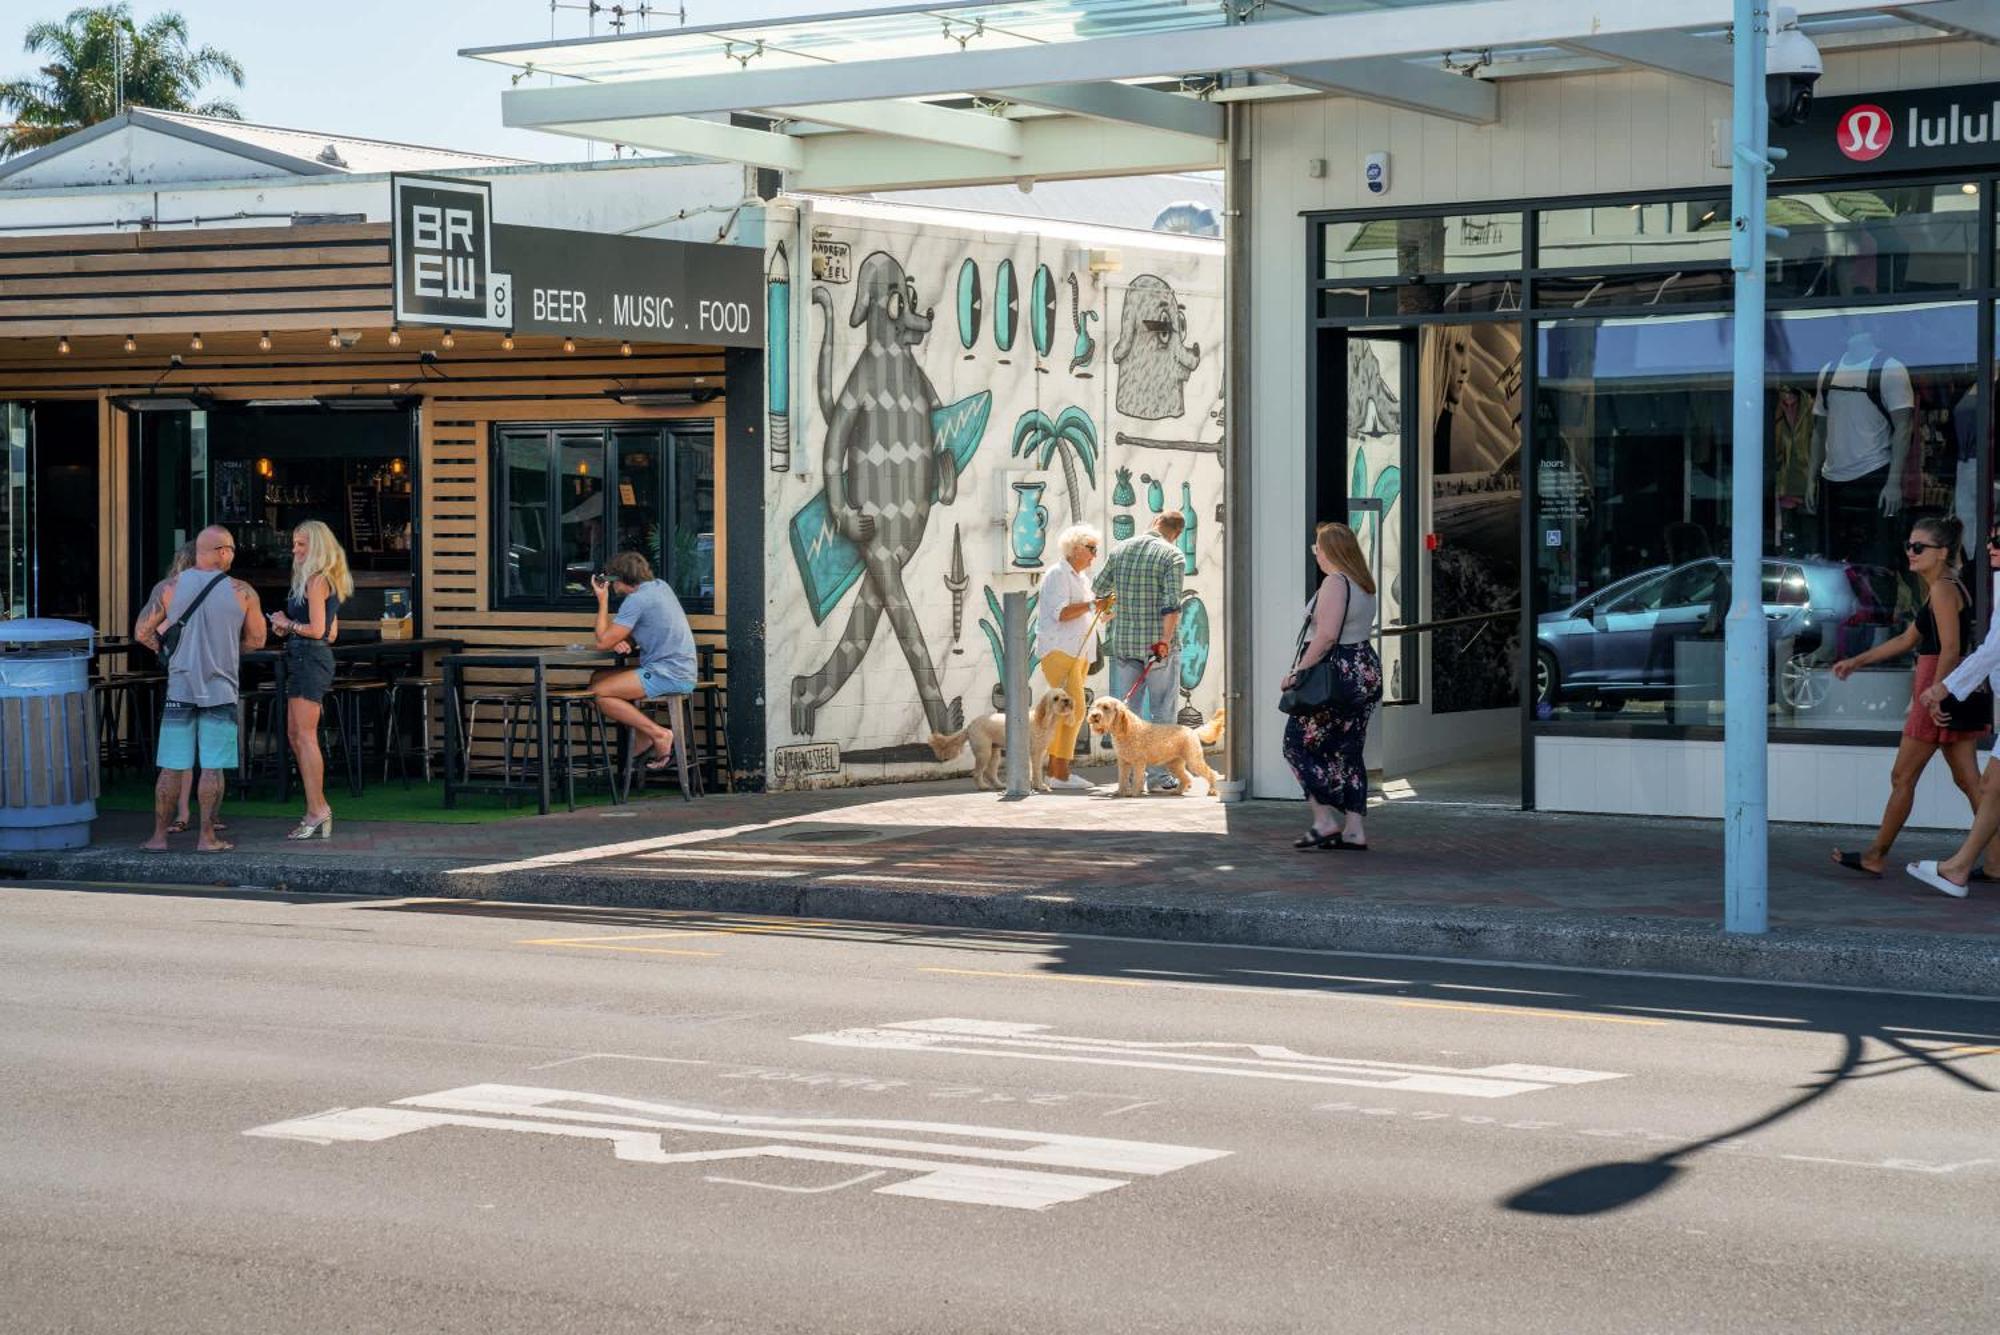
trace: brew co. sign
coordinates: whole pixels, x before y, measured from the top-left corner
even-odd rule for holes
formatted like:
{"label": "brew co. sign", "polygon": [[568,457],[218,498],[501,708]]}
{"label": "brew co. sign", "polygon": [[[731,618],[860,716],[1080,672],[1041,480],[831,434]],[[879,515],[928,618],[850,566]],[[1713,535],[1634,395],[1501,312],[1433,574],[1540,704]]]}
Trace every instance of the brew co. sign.
{"label": "brew co. sign", "polygon": [[507,276],[495,273],[489,185],[438,178],[399,175],[392,179],[395,318],[402,323],[436,323],[468,327],[510,327],[514,324]]}

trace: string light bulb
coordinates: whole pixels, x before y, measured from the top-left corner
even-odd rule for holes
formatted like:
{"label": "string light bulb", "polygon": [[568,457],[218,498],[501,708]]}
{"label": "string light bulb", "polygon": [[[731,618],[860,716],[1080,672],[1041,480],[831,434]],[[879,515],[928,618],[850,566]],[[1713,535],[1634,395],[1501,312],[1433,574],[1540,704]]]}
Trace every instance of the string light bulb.
{"label": "string light bulb", "polygon": [[71,348],[69,341],[66,336],[59,337],[57,348],[59,355],[69,355]]}
{"label": "string light bulb", "polygon": [[455,347],[455,337],[452,330],[447,329],[443,333],[441,339],[441,346],[448,350]]}
{"label": "string light bulb", "polygon": [[128,334],[123,341],[123,350],[128,353],[136,352],[137,348],[136,340],[133,336]]}
{"label": "string light bulb", "polygon": [[574,353],[576,346],[574,338],[570,337],[565,337],[562,347],[565,353]]}
{"label": "string light bulb", "polygon": [[400,347],[403,341],[399,326],[393,325],[387,337],[388,345],[392,347]]}
{"label": "string light bulb", "polygon": [[258,347],[260,351],[269,352],[272,347],[272,341],[270,336],[266,330],[260,333],[260,337],[258,341]]}
{"label": "string light bulb", "polygon": [[204,342],[201,335],[197,332],[192,335],[190,343],[190,350],[193,352],[201,352],[204,348]]}
{"label": "string light bulb", "polygon": [[509,330],[503,337],[501,346],[503,350],[512,351],[515,347],[515,340],[512,330]]}
{"label": "string light bulb", "polygon": [[329,349],[338,350],[341,346],[341,340],[337,329],[329,332],[328,345]]}
{"label": "string light bulb", "polygon": [[633,348],[629,341],[622,341],[619,349],[621,357],[629,357],[633,355]]}

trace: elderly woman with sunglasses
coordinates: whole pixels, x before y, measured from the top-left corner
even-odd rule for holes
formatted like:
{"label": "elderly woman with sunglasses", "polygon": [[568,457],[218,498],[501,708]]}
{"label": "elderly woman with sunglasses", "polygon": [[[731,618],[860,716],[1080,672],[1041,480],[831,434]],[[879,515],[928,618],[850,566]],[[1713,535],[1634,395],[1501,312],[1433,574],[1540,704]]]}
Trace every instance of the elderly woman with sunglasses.
{"label": "elderly woman with sunglasses", "polygon": [[1088,791],[1094,786],[1079,776],[1070,775],[1070,766],[1084,713],[1085,681],[1091,659],[1091,630],[1108,614],[1112,597],[1095,597],[1087,572],[1097,559],[1102,536],[1090,525],[1076,524],[1063,531],[1057,543],[1061,559],[1044,575],[1037,601],[1036,643],[1042,673],[1051,686],[1066,689],[1077,707],[1068,718],[1058,723],[1051,741],[1047,771],[1049,786],[1056,790]]}
{"label": "elderly woman with sunglasses", "polygon": [[1942,749],[1953,779],[1976,812],[1980,783],[1975,744],[1991,725],[1991,701],[1986,699],[1936,714],[1923,700],[1935,683],[1945,680],[1958,665],[1972,636],[1973,602],[1953,570],[1963,531],[1960,521],[1950,517],[1916,520],[1906,547],[1908,569],[1923,582],[1924,600],[1911,625],[1896,637],[1832,666],[1835,677],[1845,681],[1856,669],[1917,652],[1910,704],[1892,771],[1890,795],[1874,841],[1862,852],[1833,850],[1835,864],[1871,876],[1880,876],[1892,845],[1910,813],[1919,780],[1933,757]]}
{"label": "elderly woman with sunglasses", "polygon": [[[2000,765],[1989,755],[1971,831],[1951,857],[1940,861],[1924,860],[1908,864],[1905,871],[1919,881],[1952,897],[1964,898],[1972,881],[1993,879],[1992,873],[1981,869],[1982,853],[1987,868],[2000,869]],[[1938,716],[1953,701],[1969,701],[2000,687],[2000,613],[1991,617],[1984,641],[1950,673],[1919,695],[1919,702]],[[1994,576],[1996,607],[2000,607],[2000,527],[1987,536],[1986,555]]]}

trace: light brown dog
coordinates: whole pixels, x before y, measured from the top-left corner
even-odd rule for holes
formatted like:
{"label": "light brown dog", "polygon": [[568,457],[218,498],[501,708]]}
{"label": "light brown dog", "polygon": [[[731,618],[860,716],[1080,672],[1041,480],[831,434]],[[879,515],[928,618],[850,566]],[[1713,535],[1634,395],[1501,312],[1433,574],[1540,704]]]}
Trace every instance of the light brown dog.
{"label": "light brown dog", "polygon": [[1174,796],[1187,796],[1191,771],[1207,779],[1210,796],[1219,796],[1220,773],[1208,766],[1203,754],[1203,745],[1211,745],[1221,737],[1224,721],[1219,715],[1200,732],[1178,724],[1156,724],[1141,719],[1121,701],[1108,697],[1098,699],[1090,709],[1086,720],[1092,733],[1110,735],[1119,766],[1118,797],[1136,797],[1144,795],[1144,774],[1149,765],[1163,765],[1179,783]]}
{"label": "light brown dog", "polygon": [[[996,712],[971,720],[965,729],[951,734],[933,734],[929,741],[935,756],[942,762],[954,759],[969,741],[974,757],[973,777],[978,788],[996,790],[1003,788],[998,771],[1006,746],[1006,714]],[[1040,793],[1052,792],[1045,778],[1046,760],[1051,739],[1059,723],[1074,716],[1077,706],[1065,688],[1054,688],[1033,705],[1029,714],[1030,788]]]}

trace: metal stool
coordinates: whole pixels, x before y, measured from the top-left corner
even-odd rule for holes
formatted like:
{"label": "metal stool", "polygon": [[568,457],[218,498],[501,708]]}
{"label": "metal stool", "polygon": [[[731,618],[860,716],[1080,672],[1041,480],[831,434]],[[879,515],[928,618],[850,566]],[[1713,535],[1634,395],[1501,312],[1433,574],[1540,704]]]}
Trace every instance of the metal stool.
{"label": "metal stool", "polygon": [[[462,752],[458,758],[460,777],[469,779],[473,773],[472,763],[478,712],[483,705],[502,710],[502,736],[501,781],[512,784],[515,753],[520,741],[524,714],[532,715],[535,697],[532,688],[489,688],[478,692],[460,694],[464,711],[461,728]],[[526,763],[523,755],[522,769],[525,776]]]}
{"label": "metal stool", "polygon": [[424,782],[432,779],[432,726],[431,721],[432,691],[442,689],[442,678],[437,676],[399,677],[388,684],[386,702],[387,722],[383,741],[384,757],[382,780],[388,782],[391,759],[395,760],[404,788],[409,786],[407,761],[411,753],[410,739],[404,735],[402,702],[404,690],[414,691],[418,697],[417,754]]}
{"label": "metal stool", "polygon": [[326,697],[322,720],[323,725],[331,717],[341,757],[347,772],[351,795],[358,798],[364,795],[364,766],[362,703],[364,699],[373,696],[380,700],[385,692],[385,683],[379,680],[336,678]]}
{"label": "metal stool", "polygon": [[552,717],[550,721],[555,762],[562,767],[567,808],[575,811],[575,782],[579,769],[576,756],[575,730],[581,714],[584,762],[581,768],[586,777],[601,774],[613,802],[621,799],[619,777],[606,721],[595,703],[595,696],[586,688],[548,691],[547,698]]}
{"label": "metal stool", "polygon": [[[674,694],[633,701],[635,707],[649,714],[662,709],[667,715],[666,725],[673,734],[673,754],[680,792],[684,800],[690,800],[701,791],[699,769],[690,766],[687,736],[688,694]],[[626,757],[623,788],[627,799],[633,790],[635,778],[642,787],[649,771],[640,763],[643,752],[634,745]]]}
{"label": "metal stool", "polygon": [[104,678],[95,683],[100,753],[105,769],[150,768],[159,721],[159,704],[167,680],[163,673],[130,673]]}
{"label": "metal stool", "polygon": [[726,713],[726,688],[714,663],[719,653],[726,657],[726,650],[719,651],[713,646],[699,646],[699,679],[695,684],[695,692],[701,696],[703,731],[702,743],[695,753],[695,763],[702,772],[702,790],[708,791],[711,775],[716,785],[733,794],[733,763],[730,752]]}

